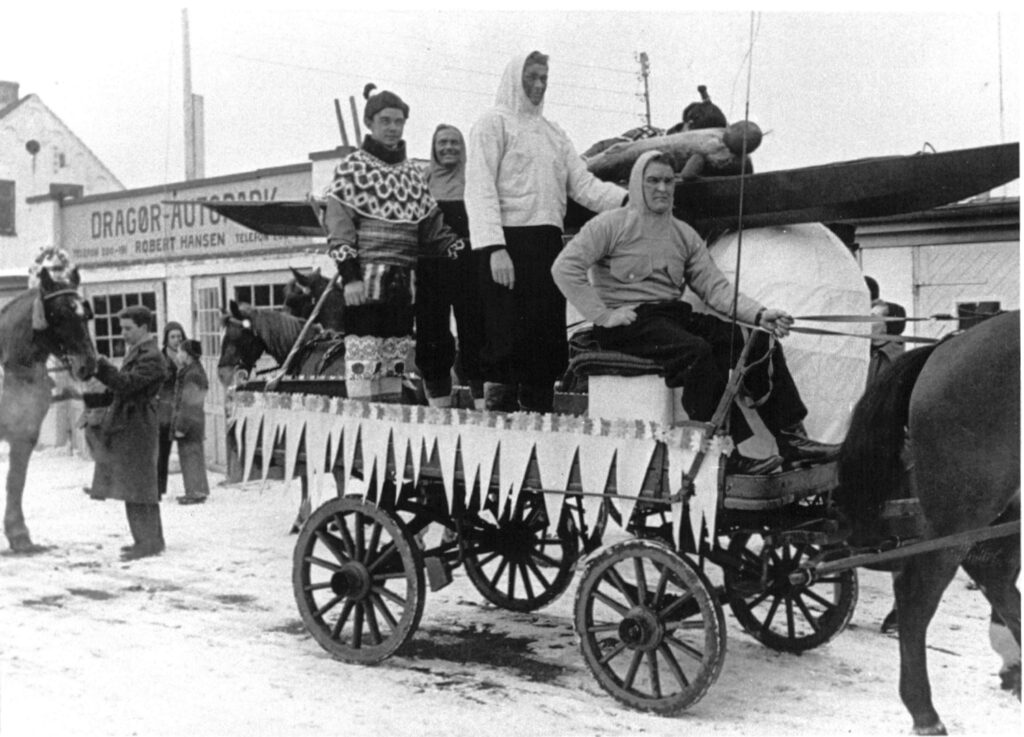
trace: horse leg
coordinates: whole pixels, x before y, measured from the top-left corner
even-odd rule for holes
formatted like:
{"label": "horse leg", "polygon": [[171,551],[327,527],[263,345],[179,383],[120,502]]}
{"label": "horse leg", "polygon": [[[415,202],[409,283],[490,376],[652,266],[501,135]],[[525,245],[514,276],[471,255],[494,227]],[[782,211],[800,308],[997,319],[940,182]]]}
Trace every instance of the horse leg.
{"label": "horse leg", "polygon": [[42,548],[33,544],[25,521],[22,503],[28,465],[35,443],[21,438],[9,438],[9,467],[6,484],[6,507],[4,517],[4,531],[13,552],[21,554],[37,552]]}
{"label": "horse leg", "polygon": [[300,532],[303,525],[312,513],[308,479],[305,473],[302,473],[300,477],[301,493],[300,503],[296,518],[290,531],[291,534],[296,534]]}
{"label": "horse leg", "polygon": [[[1016,580],[1020,571],[1020,536],[1010,536],[980,543],[972,547],[962,564],[964,569],[976,583],[993,608],[992,628],[996,634],[990,636],[994,646],[1001,639],[1007,640],[997,652],[1004,660],[1000,673],[1005,688],[1020,698],[1020,618],[1021,608],[1020,593],[1016,586]],[[1008,632],[1014,642],[1004,635]]]}
{"label": "horse leg", "polygon": [[894,579],[896,607],[899,613],[900,673],[900,695],[913,720],[915,735],[943,735],[947,733],[933,705],[927,670],[926,641],[927,629],[945,590],[955,574],[963,552],[943,550],[937,552],[908,558],[902,569]]}

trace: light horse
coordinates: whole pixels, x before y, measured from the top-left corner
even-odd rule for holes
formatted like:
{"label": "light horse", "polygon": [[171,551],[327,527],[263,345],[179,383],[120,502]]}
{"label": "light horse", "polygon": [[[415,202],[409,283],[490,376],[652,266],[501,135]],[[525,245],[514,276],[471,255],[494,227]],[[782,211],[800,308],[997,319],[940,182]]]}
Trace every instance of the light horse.
{"label": "light horse", "polygon": [[0,313],[0,362],[3,368],[3,384],[0,396],[0,438],[8,441],[10,449],[9,466],[6,483],[6,505],[4,517],[4,532],[14,553],[33,553],[44,548],[33,544],[24,517],[22,501],[28,463],[50,404],[54,384],[47,371],[47,360],[51,355],[58,357],[75,379],[84,380],[95,374],[96,355],[87,324],[92,315],[89,306],[78,293],[79,279],[77,269],[71,269],[66,283],[52,278],[48,270],[44,268],[39,273],[39,286],[26,291],[7,304]]}
{"label": "light horse", "polygon": [[[855,408],[839,462],[839,487],[835,500],[852,521],[855,541],[877,527],[884,500],[901,496],[901,483],[918,499],[929,538],[938,538],[1020,519],[1020,312],[996,316],[942,343],[904,353],[869,388]],[[903,559],[894,580],[900,643],[900,696],[911,714],[916,734],[947,734],[932,702],[926,662],[926,631],[943,593],[960,565],[976,583],[1020,646],[1020,595],[1015,583],[1020,567],[1020,529],[1014,534],[929,552]],[[909,459],[900,460],[907,432]]]}

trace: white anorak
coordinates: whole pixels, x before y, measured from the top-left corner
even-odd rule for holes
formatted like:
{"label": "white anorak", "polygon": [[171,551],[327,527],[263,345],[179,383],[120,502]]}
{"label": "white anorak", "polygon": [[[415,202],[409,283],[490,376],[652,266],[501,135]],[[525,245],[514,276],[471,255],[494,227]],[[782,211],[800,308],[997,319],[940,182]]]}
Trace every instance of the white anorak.
{"label": "white anorak", "polygon": [[[723,316],[731,314],[734,289],[712,259],[702,239],[688,224],[675,218],[670,210],[663,213],[654,213],[646,204],[643,188],[644,169],[658,151],[648,151],[640,156],[631,170],[628,205],[600,214],[588,222],[559,255],[552,268],[554,280],[569,301],[585,318],[602,327],[617,307],[680,300],[687,285],[706,303]],[[740,293],[737,304],[737,316],[741,321],[753,323],[762,305]]]}
{"label": "white anorak", "polygon": [[517,227],[550,225],[562,228],[567,206],[567,197],[592,210],[599,212],[620,206],[625,194],[621,187],[599,180],[591,174],[562,129],[543,116],[543,103],[534,106],[523,89],[522,76],[527,54],[513,57],[507,65],[496,96],[496,106],[483,114],[470,131],[466,172],[465,202],[470,225],[471,244],[475,250],[506,243],[502,227]]}

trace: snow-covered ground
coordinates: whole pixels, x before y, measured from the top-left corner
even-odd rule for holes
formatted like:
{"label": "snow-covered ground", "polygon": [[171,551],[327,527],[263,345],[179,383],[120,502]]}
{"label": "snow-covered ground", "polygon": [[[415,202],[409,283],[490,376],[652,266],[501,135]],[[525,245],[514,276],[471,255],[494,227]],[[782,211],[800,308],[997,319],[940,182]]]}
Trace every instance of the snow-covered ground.
{"label": "snow-covered ground", "polygon": [[[428,593],[422,625],[402,652],[377,667],[351,665],[333,660],[306,634],[291,593],[291,555],[296,536],[288,534],[297,506],[297,483],[287,493],[281,483],[214,488],[208,504],[185,507],[165,502],[162,511],[168,549],[162,556],[131,563],[118,562],[119,547],[129,541],[122,503],[91,501],[80,489],[91,478],[91,464],[58,450],[37,451],[30,465],[25,507],[34,540],[53,548],[32,557],[0,556],[0,736],[94,735],[283,735],[444,735],[448,737],[555,735],[783,735],[792,736],[908,734],[911,721],[897,695],[898,641],[877,632],[890,601],[888,574],[862,571],[860,601],[849,628],[828,645],[800,656],[773,653],[745,634],[728,614],[728,649],[722,674],[703,699],[682,716],[667,718],[630,711],[602,691],[583,662],[572,628],[572,591],[541,612],[517,614],[487,606],[461,571],[447,589]],[[988,606],[961,574],[950,587],[930,631],[929,661],[936,705],[951,733],[983,735],[1020,734],[1021,703],[998,687],[999,661],[987,643]],[[181,477],[171,476],[170,497],[181,493]],[[5,454],[0,457],[0,475],[7,475]]]}

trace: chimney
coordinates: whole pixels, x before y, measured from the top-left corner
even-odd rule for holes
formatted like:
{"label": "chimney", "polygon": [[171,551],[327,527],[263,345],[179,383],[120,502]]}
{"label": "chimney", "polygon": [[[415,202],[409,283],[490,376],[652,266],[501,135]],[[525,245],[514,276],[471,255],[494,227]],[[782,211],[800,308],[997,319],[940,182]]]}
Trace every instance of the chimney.
{"label": "chimney", "polygon": [[19,101],[19,83],[0,80],[0,109]]}

